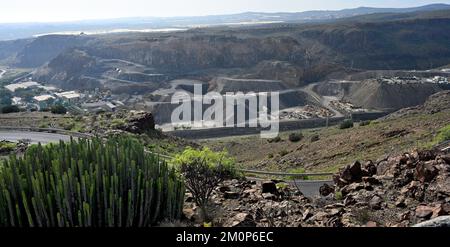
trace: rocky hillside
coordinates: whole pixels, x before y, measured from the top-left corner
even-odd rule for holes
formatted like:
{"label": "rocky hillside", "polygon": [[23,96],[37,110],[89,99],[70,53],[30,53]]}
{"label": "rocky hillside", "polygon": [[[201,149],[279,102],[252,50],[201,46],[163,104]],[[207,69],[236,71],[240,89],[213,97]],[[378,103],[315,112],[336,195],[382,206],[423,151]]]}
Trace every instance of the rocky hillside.
{"label": "rocky hillside", "polygon": [[[355,122],[355,127],[341,130],[337,127],[333,127],[280,133],[280,141],[268,141],[256,136],[233,137],[216,140],[204,140],[203,144],[215,150],[227,149],[236,159],[240,166],[260,170],[288,171],[301,169],[305,171],[316,172],[330,171],[334,172],[355,160],[375,160],[382,156],[387,156],[397,153],[408,152],[415,148],[420,148],[432,144],[440,130],[448,125],[450,117],[449,91],[444,91],[433,95],[421,106],[401,110],[388,116],[384,119],[380,119],[364,125]],[[300,141],[292,143],[289,139],[289,135],[293,133],[297,134],[301,132],[303,137]]]}
{"label": "rocky hillside", "polygon": [[[281,80],[289,87],[325,78],[329,74],[346,69],[426,69],[450,64],[450,34],[441,31],[450,28],[450,11],[444,11],[409,14],[398,14],[395,19],[381,16],[367,18],[363,16],[357,18],[345,19],[335,22],[315,24],[276,24],[236,28],[214,28],[194,29],[183,32],[167,33],[148,33],[116,34],[92,36],[46,36],[35,39],[16,53],[16,65],[25,67],[40,66],[55,58],[55,62],[51,62],[43,68],[44,73],[39,74],[38,79],[59,78],[59,74],[66,72],[68,78],[72,78],[71,84],[76,80],[86,80],[75,73],[76,68],[66,68],[62,73],[57,64],[71,64],[61,59],[70,60],[74,48],[95,59],[115,59],[124,60],[151,69],[155,73],[168,74],[175,77],[181,74],[218,76],[224,73],[209,75],[219,68],[229,72],[236,68],[248,70],[244,73],[238,70],[239,77],[254,79]],[[90,62],[82,60],[86,64],[76,66],[89,67]],[[105,67],[106,70],[114,70],[114,67]]]}
{"label": "rocky hillside", "polygon": [[[304,196],[294,187],[280,181],[269,181],[261,183],[246,181],[228,181],[216,189],[213,196],[216,225],[230,227],[249,227],[253,226],[268,227],[282,227],[286,226],[297,227],[347,227],[362,226],[373,227],[380,226],[388,227],[409,226],[442,216],[450,215],[450,154],[434,150],[429,151],[418,151],[392,156],[375,161],[368,161],[364,163],[356,162],[342,169],[334,178],[335,186],[324,185],[321,189],[322,196],[318,198],[308,198]],[[188,224],[198,224],[198,209],[188,195],[183,212]],[[446,225],[450,224],[447,216]]]}
{"label": "rocky hillside", "polygon": [[0,42],[0,63],[13,63],[15,58],[16,54],[24,49],[24,47],[29,43],[33,41],[31,40],[15,40],[11,41],[4,41]]}
{"label": "rocky hillside", "polygon": [[40,66],[56,57],[58,55],[65,51],[69,48],[78,46],[85,45],[90,38],[86,36],[55,35],[50,35],[46,36],[39,37],[34,40],[17,53],[16,58],[15,66],[28,68],[32,68]]}
{"label": "rocky hillside", "polygon": [[[352,85],[344,98],[356,105],[363,108],[370,109],[390,110],[394,110],[423,104],[427,100],[429,96],[443,90],[439,85],[433,84],[412,83],[408,84],[391,84],[384,82],[381,80],[366,80],[360,83],[356,83]],[[414,97],[410,96],[414,95]]]}
{"label": "rocky hillside", "polygon": [[382,119],[390,120],[391,119],[399,119],[404,118],[410,116],[424,114],[435,114],[444,111],[448,110],[450,107],[450,91],[443,91],[430,96],[427,100],[423,105],[407,108],[402,109],[391,114]]}

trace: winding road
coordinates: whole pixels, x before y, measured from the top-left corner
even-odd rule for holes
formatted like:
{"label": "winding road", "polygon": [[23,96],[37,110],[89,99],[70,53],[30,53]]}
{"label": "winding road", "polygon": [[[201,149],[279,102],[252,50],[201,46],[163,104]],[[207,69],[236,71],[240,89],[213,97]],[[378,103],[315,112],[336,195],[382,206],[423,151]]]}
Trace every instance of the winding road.
{"label": "winding road", "polygon": [[68,135],[58,134],[54,133],[38,132],[18,131],[4,130],[0,130],[0,141],[3,140],[14,142],[17,142],[25,139],[31,141],[31,143],[35,144],[39,143],[46,144],[50,143],[59,142],[60,140],[65,141],[69,141],[71,137]]}
{"label": "winding road", "polygon": [[[17,142],[24,139],[30,140],[33,145],[39,143],[44,144],[53,143],[61,141],[69,141],[71,137],[70,135],[58,134],[54,133],[42,132],[24,131],[16,130],[0,130],[0,141],[5,140],[13,142]],[[314,197],[319,195],[319,189],[324,183],[330,184],[333,182],[329,181],[313,181],[298,180],[294,181],[285,181],[290,185],[298,187],[303,194],[308,197]],[[248,179],[250,180],[261,181],[257,178],[253,178],[249,177]]]}

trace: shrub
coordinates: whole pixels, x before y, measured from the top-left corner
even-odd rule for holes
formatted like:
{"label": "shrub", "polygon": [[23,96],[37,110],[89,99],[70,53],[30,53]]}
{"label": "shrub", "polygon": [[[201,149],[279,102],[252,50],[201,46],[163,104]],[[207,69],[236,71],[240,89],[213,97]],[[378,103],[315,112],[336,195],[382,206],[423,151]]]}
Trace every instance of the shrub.
{"label": "shrub", "polygon": [[113,119],[111,122],[111,127],[114,128],[118,128],[125,125],[126,124],[125,120],[121,119]]}
{"label": "shrub", "polygon": [[291,133],[289,136],[289,141],[294,142],[298,142],[302,140],[303,138],[303,134],[301,133]]}
{"label": "shrub", "polygon": [[276,137],[271,139],[266,140],[270,143],[277,143],[281,141],[281,137],[279,136]]}
{"label": "shrub", "polygon": [[56,105],[52,106],[50,110],[52,112],[50,113],[57,114],[65,114],[67,113],[67,109],[63,106],[58,104],[59,105]]}
{"label": "shrub", "polygon": [[364,225],[368,222],[372,220],[372,216],[370,212],[367,208],[363,208],[356,210],[354,214],[355,214],[354,216],[355,220],[359,222],[360,224]]}
{"label": "shrub", "polygon": [[65,122],[60,125],[62,126],[64,130],[70,130],[74,129],[76,125],[75,123],[70,121],[71,122]]}
{"label": "shrub", "polygon": [[[294,180],[308,180],[311,179],[307,176],[289,176],[289,179]],[[295,173],[302,174],[306,172],[307,171],[303,168],[298,168],[290,170],[290,173]]]}
{"label": "shrub", "polygon": [[371,124],[371,121],[369,120],[367,121],[363,121],[359,123],[359,126],[367,126]]}
{"label": "shrub", "polygon": [[17,158],[13,155],[0,166],[0,226],[77,227],[117,227],[150,226],[162,220],[176,219],[180,217],[184,196],[184,185],[173,170],[156,156],[145,153],[142,145],[134,139],[128,138],[114,138],[108,140],[104,143],[99,139],[62,142],[45,146],[33,145],[25,152],[24,157]]}
{"label": "shrub", "polygon": [[342,192],[338,191],[336,192],[335,193],[335,199],[339,201],[343,200],[343,196]]}
{"label": "shrub", "polygon": [[448,125],[439,130],[439,134],[437,135],[436,139],[438,143],[450,140],[450,125]]}
{"label": "shrub", "polygon": [[236,176],[236,172],[234,168],[234,159],[230,158],[226,152],[214,152],[207,148],[199,150],[188,148],[182,153],[173,158],[172,163],[177,166],[177,167],[184,178],[186,187],[192,194],[195,202],[200,208],[202,213],[202,217],[205,222],[210,222],[211,218],[208,212],[208,206],[211,195],[215,188],[223,181]]}
{"label": "shrub", "polygon": [[314,135],[310,137],[312,138],[310,140],[311,144],[312,142],[316,142],[320,140],[320,139],[319,135]]}
{"label": "shrub", "polygon": [[9,153],[15,150],[17,146],[17,144],[15,143],[13,143],[5,141],[0,141],[0,153]]}
{"label": "shrub", "polygon": [[352,120],[348,119],[346,120],[345,120],[340,124],[339,128],[342,129],[346,129],[354,127],[354,124]]}
{"label": "shrub", "polygon": [[20,108],[18,106],[14,105],[8,105],[3,107],[2,106],[1,112],[5,114],[12,113],[20,112]]}
{"label": "shrub", "polygon": [[283,150],[280,151],[279,154],[281,157],[285,156],[290,153],[289,152],[289,151],[283,149]]}

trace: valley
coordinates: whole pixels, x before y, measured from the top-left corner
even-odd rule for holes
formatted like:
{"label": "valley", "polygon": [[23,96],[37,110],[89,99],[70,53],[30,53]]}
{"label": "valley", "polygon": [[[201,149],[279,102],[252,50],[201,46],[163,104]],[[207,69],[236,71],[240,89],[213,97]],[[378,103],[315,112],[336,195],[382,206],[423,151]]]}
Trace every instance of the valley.
{"label": "valley", "polygon": [[[63,23],[56,25],[8,24],[0,25],[0,190],[0,224],[33,223],[64,226],[104,226],[161,226],[165,224],[189,226],[265,226],[411,226],[450,214],[450,170],[449,166],[450,112],[450,5],[434,4],[416,8],[360,8],[335,11],[311,11],[295,13],[265,13],[249,12],[232,15],[166,18],[139,18]],[[29,215],[27,205],[10,211],[9,198],[33,201],[36,211]],[[32,185],[43,182],[41,186],[58,192],[15,195],[19,187],[35,193]],[[64,216],[56,221],[44,215],[48,207],[53,214],[62,207]],[[181,242],[196,238],[208,243],[207,235],[180,235]],[[61,178],[64,189],[46,184]],[[263,138],[262,132],[276,128],[275,136]],[[41,168],[46,171],[38,176],[30,174]],[[19,27],[23,30],[10,35],[8,31]],[[173,112],[184,120],[175,123]],[[56,203],[50,197],[57,194]]]}

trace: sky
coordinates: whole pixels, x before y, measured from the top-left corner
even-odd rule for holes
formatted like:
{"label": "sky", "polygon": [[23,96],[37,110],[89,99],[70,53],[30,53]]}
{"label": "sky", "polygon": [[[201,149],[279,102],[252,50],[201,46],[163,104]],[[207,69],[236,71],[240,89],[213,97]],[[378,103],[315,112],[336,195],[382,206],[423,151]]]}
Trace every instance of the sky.
{"label": "sky", "polygon": [[431,1],[421,0],[317,0],[313,1],[309,0],[69,0],[0,0],[0,23],[33,22],[55,22],[81,20],[104,19],[128,17],[148,17],[153,16],[157,17],[180,16],[195,16],[238,13],[250,11],[269,12],[298,12],[310,10],[333,10],[365,6],[372,7],[411,7],[424,5],[434,3],[445,3],[450,4],[450,0]]}

